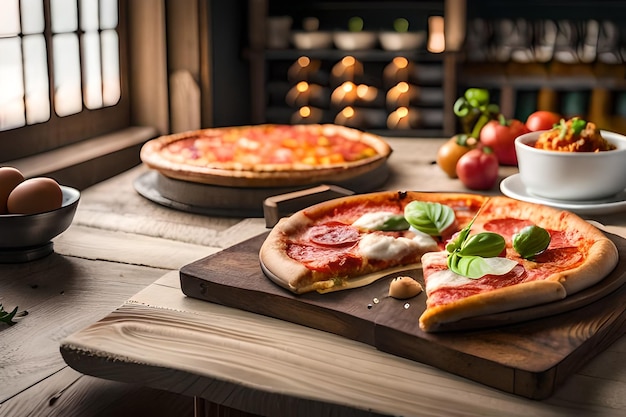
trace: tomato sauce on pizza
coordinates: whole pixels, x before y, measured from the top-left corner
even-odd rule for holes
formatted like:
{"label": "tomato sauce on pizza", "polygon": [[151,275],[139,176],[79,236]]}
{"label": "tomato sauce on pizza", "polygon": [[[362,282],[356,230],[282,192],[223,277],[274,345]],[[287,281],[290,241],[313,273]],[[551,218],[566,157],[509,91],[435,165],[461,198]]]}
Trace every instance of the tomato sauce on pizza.
{"label": "tomato sauce on pizza", "polygon": [[[618,255],[616,245],[596,228],[573,213],[502,197],[489,197],[472,194],[452,193],[382,192],[341,198],[312,206],[282,220],[273,229],[261,248],[260,259],[265,271],[274,282],[297,294],[312,291],[324,292],[358,287],[384,276],[384,272],[407,266],[422,267],[426,296],[426,309],[418,320],[423,331],[435,331],[443,324],[481,315],[518,309],[559,300],[597,283],[610,273],[617,263]],[[529,228],[548,241],[536,251],[528,254],[519,247]],[[503,249],[482,257],[468,243],[472,237],[487,239],[481,244],[493,252],[488,241],[501,242]],[[430,226],[421,228],[424,212],[430,223],[439,224],[434,233]],[[537,240],[525,240],[532,247]],[[477,276],[474,265],[481,265]]]}
{"label": "tomato sauce on pizza", "polygon": [[348,127],[330,124],[308,124],[294,125],[262,124],[258,125],[211,128],[163,136],[149,141],[142,147],[140,155],[143,162],[149,167],[169,177],[193,182],[240,187],[286,187],[296,185],[341,181],[369,172],[383,165],[392,151],[386,141],[375,135]]}

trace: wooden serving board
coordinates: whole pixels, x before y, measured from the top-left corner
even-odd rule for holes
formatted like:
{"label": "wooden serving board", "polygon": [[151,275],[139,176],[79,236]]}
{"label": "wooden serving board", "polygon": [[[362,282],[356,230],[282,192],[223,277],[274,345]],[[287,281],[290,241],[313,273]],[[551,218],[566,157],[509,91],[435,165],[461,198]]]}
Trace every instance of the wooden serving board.
{"label": "wooden serving board", "polygon": [[[511,312],[484,316],[450,325],[445,332],[425,333],[419,329],[418,320],[425,307],[425,294],[403,301],[387,297],[389,281],[399,274],[393,274],[365,287],[325,294],[312,293],[296,295],[271,282],[262,272],[258,252],[267,234],[263,234],[180,268],[181,290],[188,296],[273,317],[333,333],[371,345],[382,351],[424,363],[504,391],[533,399],[548,398],[557,387],[580,367],[624,334],[626,328],[626,256],[622,256],[615,270],[599,284],[559,302]],[[621,254],[626,254],[626,239],[609,234]],[[422,279],[420,270],[407,273],[418,280]]]}

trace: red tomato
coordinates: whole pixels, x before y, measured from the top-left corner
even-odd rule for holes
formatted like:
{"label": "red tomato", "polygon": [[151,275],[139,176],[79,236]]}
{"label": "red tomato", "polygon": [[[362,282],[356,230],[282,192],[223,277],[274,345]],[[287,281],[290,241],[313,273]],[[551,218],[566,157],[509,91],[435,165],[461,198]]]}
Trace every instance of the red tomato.
{"label": "red tomato", "polygon": [[554,125],[559,123],[562,117],[560,114],[554,112],[548,111],[536,111],[528,116],[526,123],[527,128],[531,131],[548,130],[552,129]]}
{"label": "red tomato", "polygon": [[487,190],[493,188],[498,178],[499,172],[499,162],[493,150],[489,147],[484,147],[471,150],[462,156],[457,163],[456,171],[459,178],[466,187],[473,190]]}
{"label": "red tomato", "polygon": [[512,119],[508,120],[501,115],[499,120],[491,120],[484,126],[480,132],[480,142],[484,145],[492,148],[495,153],[500,164],[505,165],[517,165],[517,157],[514,144],[515,139],[520,135],[530,132],[525,124],[516,119]]}

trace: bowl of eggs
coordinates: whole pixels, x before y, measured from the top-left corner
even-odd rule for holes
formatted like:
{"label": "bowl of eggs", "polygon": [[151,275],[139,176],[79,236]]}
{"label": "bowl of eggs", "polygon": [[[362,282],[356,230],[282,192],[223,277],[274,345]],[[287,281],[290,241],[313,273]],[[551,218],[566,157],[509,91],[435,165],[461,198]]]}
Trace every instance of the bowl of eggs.
{"label": "bowl of eggs", "polygon": [[20,171],[12,167],[0,167],[0,261],[13,262],[32,260],[52,252],[52,244],[51,239],[65,231],[70,225],[74,217],[80,197],[80,192],[73,188],[60,185],[52,178],[43,177],[25,178]]}

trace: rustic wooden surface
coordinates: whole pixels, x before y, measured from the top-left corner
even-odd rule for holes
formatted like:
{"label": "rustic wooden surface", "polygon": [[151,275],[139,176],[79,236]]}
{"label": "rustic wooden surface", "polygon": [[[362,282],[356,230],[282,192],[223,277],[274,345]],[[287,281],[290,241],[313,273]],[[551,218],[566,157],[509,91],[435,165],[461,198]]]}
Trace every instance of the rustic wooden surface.
{"label": "rustic wooden surface", "polygon": [[[0,265],[0,301],[7,309],[16,306],[30,313],[11,328],[0,324],[0,416],[70,416],[191,415],[194,396],[208,401],[204,415],[224,415],[223,406],[268,416],[347,415],[496,415],[525,416],[622,415],[626,409],[626,338],[622,337],[569,378],[547,401],[533,401],[496,390],[420,363],[384,353],[361,342],[260,315],[185,297],[180,290],[178,268],[266,232],[264,219],[212,217],[184,213],[157,205],[136,194],[131,183],[146,170],[141,166],[84,191],[73,225],[54,241],[56,254],[27,264]],[[449,179],[431,163],[441,141],[389,139],[395,150],[390,159],[392,172],[388,187],[432,191],[464,191],[458,181]],[[613,233],[626,237],[626,218],[622,213],[597,217]],[[60,346],[73,368],[68,367],[60,353]],[[503,168],[502,176],[514,172]]]}
{"label": "rustic wooden surface", "polygon": [[[427,306],[424,292],[411,300],[397,300],[387,296],[390,281],[399,274],[390,274],[363,288],[324,294],[311,293],[296,295],[276,285],[265,277],[259,265],[258,253],[266,233],[218,253],[187,265],[180,270],[181,289],[187,296],[273,317],[333,333],[369,344],[381,350],[415,360],[508,392],[535,399],[545,399],[582,364],[594,357],[623,334],[626,327],[626,259],[621,259],[616,269],[599,284],[560,301],[524,309],[463,320],[454,324],[453,328],[461,331],[426,333],[419,329],[418,319]],[[609,234],[621,253],[626,253],[626,239]],[[416,273],[414,277],[424,286],[423,276]],[[483,370],[486,366],[491,370],[487,375]]]}

